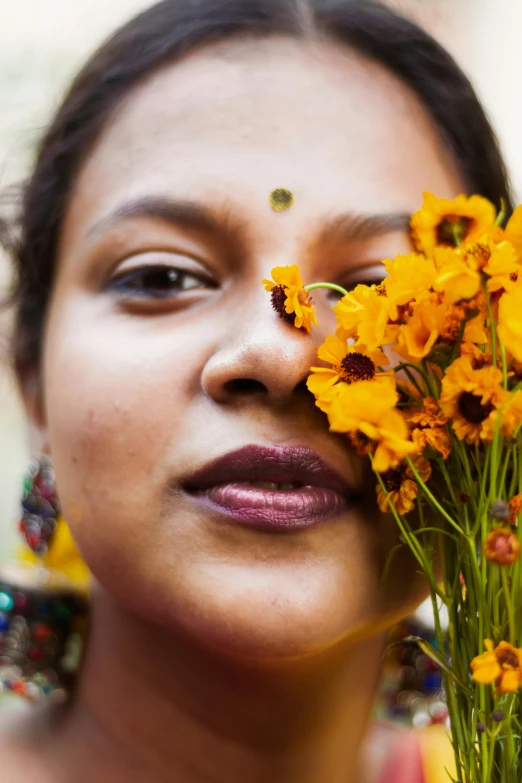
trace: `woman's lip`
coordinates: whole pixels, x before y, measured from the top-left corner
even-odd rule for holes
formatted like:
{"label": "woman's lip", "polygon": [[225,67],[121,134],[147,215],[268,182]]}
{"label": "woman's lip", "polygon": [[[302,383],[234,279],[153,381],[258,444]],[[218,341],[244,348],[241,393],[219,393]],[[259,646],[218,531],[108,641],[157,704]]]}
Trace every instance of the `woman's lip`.
{"label": "woman's lip", "polygon": [[[266,447],[250,445],[216,459],[199,470],[184,483],[184,488],[195,501],[229,518],[250,526],[270,530],[284,530],[308,527],[338,516],[349,504],[357,499],[357,492],[339,473],[328,465],[316,452],[301,446]],[[281,490],[256,486],[249,482],[270,482],[278,484],[297,484],[298,488]]]}
{"label": "woman's lip", "polygon": [[355,490],[346,479],[324,461],[315,451],[303,446],[295,446],[267,447],[255,445],[249,445],[217,458],[200,469],[183,483],[189,491],[200,491],[224,484],[258,481],[273,482],[279,484],[296,484],[331,490],[347,498]]}
{"label": "woman's lip", "polygon": [[266,530],[293,530],[312,526],[333,518],[348,508],[348,501],[344,496],[331,489],[309,486],[283,491],[266,489],[240,482],[220,484],[192,494],[195,501],[229,518],[248,526]]}

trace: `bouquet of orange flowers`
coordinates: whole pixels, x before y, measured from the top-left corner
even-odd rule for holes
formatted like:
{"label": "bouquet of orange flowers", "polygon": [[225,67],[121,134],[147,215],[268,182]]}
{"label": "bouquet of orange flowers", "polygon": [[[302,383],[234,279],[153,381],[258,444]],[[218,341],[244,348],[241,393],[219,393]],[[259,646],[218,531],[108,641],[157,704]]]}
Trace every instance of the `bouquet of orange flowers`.
{"label": "bouquet of orange flowers", "polygon": [[[439,199],[426,192],[422,208],[411,219],[411,234],[416,251],[383,262],[387,275],[379,285],[359,285],[349,291],[330,283],[303,284],[298,266],[276,267],[264,284],[280,317],[308,332],[316,322],[310,291],[323,287],[336,289],[343,296],[334,307],[338,328],[317,351],[323,366],[312,367],[307,385],[334,432],[344,433],[358,452],[369,456],[376,474],[379,509],[394,516],[405,544],[409,546],[430,584],[438,651],[419,639],[414,641],[442,667],[459,783],[515,783],[522,780],[522,577],[518,526],[522,505],[522,206],[518,207],[504,227],[505,215],[480,196]],[[448,611],[448,631],[442,629],[441,609]]]}

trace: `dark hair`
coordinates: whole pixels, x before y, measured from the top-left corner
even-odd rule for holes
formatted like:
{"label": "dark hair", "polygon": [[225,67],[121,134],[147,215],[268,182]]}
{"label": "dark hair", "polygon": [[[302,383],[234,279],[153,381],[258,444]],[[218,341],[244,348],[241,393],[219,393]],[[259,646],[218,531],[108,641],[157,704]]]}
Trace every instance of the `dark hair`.
{"label": "dark hair", "polygon": [[124,25],[96,52],[76,78],[41,143],[34,170],[23,195],[18,238],[13,252],[17,275],[14,351],[19,369],[38,367],[47,306],[52,287],[54,263],[60,227],[80,165],[124,96],[141,80],[162,65],[178,59],[202,45],[235,36],[266,37],[279,34],[297,38],[328,37],[383,64],[413,90],[428,110],[461,170],[468,192],[480,193],[498,206],[502,198],[509,200],[509,185],[496,137],[468,79],[445,50],[424,31],[403,16],[372,0],[162,0]]}

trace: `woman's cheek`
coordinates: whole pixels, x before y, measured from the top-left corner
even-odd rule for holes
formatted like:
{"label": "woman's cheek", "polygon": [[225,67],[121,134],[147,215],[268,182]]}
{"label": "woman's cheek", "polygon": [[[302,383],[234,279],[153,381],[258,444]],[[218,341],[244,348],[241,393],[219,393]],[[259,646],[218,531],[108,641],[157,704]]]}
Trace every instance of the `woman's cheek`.
{"label": "woman's cheek", "polygon": [[92,524],[105,515],[105,508],[131,504],[142,509],[165,482],[165,456],[177,440],[190,404],[190,397],[198,371],[197,346],[172,334],[154,333],[144,328],[142,335],[135,327],[132,340],[124,323],[98,324],[91,319],[83,329],[81,323],[66,326],[51,318],[44,367],[44,384],[49,440],[56,469],[62,507],[77,517],[79,507]]}

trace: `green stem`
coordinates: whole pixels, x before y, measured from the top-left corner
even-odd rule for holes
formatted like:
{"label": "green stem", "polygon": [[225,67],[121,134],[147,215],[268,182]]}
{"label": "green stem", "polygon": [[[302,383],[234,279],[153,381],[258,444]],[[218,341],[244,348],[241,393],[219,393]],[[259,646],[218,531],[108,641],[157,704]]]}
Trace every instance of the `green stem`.
{"label": "green stem", "polygon": [[503,380],[503,386],[507,391],[508,385],[507,362],[506,351],[504,345],[500,342],[500,349],[502,366]]}
{"label": "green stem", "polygon": [[455,495],[450,477],[447,470],[443,459],[437,459],[437,463],[438,467],[442,474],[445,480],[448,491],[454,504],[455,508],[458,508],[458,504],[457,499]]}
{"label": "green stem", "polygon": [[340,286],[332,283],[322,282],[315,283],[305,286],[305,291],[311,291],[319,289],[328,289],[336,291],[340,293],[344,296],[348,294],[347,290]]}
{"label": "green stem", "polygon": [[495,224],[496,227],[502,227],[506,217],[507,211],[507,206],[505,198],[500,198],[500,210],[496,217]]}
{"label": "green stem", "polygon": [[429,395],[437,398],[437,394],[432,385],[431,379],[428,372],[424,368],[421,363],[416,365],[409,362],[402,362],[393,368],[395,373],[403,369],[411,368],[421,376],[424,381],[426,387],[425,389],[426,395],[423,390],[421,393],[425,396]]}
{"label": "green stem", "polygon": [[513,607],[510,594],[507,576],[506,577],[505,569],[501,567],[501,578],[507,613],[508,617],[509,633],[509,640],[512,645],[515,645],[516,641],[515,634],[515,621]]}
{"label": "green stem", "polygon": [[493,766],[495,744],[498,730],[496,730],[491,732],[490,736],[489,749],[489,762],[487,766],[487,776],[484,783],[491,783],[491,778]]}
{"label": "green stem", "polygon": [[[508,468],[512,458],[513,452],[513,446],[507,446],[503,464],[500,476],[499,486],[501,489],[503,496],[504,496],[503,488],[505,487]],[[509,493],[505,499],[509,499],[510,496]]]}
{"label": "green stem", "polygon": [[[463,783],[461,758],[458,750],[465,747],[463,740],[462,731],[460,724],[460,717],[457,708],[454,688],[449,676],[446,671],[442,670],[441,674],[444,682],[444,686],[452,718],[451,723],[451,729],[456,766],[459,783]],[[444,655],[444,640],[440,620],[439,611],[435,595],[431,591],[431,599],[435,625],[435,630],[438,648],[441,655]],[[452,719],[455,715],[455,720]]]}
{"label": "green stem", "polygon": [[491,338],[492,360],[493,367],[497,368],[497,349],[496,328],[496,324],[494,320],[491,307],[491,303],[489,295],[487,288],[487,284],[488,283],[484,282],[483,286],[485,297],[488,317],[489,325],[491,332]]}
{"label": "green stem", "polygon": [[464,536],[464,532],[453,519],[438,502],[426,485],[420,476],[409,456],[407,456],[406,459],[411,470],[418,484],[422,489],[424,493],[434,507],[452,526],[461,536]]}

